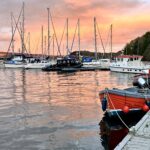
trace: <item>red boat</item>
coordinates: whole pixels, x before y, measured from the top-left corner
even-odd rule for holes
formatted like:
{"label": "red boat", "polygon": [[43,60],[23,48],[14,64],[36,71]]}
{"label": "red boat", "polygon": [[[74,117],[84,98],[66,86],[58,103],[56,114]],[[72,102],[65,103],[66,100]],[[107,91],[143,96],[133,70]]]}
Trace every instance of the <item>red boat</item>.
{"label": "red boat", "polygon": [[110,89],[106,89],[100,92],[99,94],[102,106],[102,110],[105,111],[109,112],[122,111],[125,113],[129,113],[127,112],[132,111],[139,110],[148,111],[150,107],[150,90],[147,85],[146,87],[146,82],[144,79],[140,78],[139,82],[137,87],[133,87],[121,90],[122,89],[115,89],[117,88]]}

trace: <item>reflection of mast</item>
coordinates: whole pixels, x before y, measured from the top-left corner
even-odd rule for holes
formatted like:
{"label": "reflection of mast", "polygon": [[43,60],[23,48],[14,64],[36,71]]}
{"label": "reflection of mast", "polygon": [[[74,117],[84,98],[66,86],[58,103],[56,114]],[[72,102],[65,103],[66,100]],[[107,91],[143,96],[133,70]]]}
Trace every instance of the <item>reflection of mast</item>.
{"label": "reflection of mast", "polygon": [[96,23],[96,18],[94,16],[94,37],[95,49],[95,58],[97,61],[97,36]]}

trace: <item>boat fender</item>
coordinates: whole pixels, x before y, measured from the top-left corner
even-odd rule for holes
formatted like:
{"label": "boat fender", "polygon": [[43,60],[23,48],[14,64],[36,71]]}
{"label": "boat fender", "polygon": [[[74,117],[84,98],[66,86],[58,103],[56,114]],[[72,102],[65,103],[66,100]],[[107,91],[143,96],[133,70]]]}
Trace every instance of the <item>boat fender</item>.
{"label": "boat fender", "polygon": [[123,109],[123,111],[126,115],[129,111],[129,107],[128,106],[124,106]]}
{"label": "boat fender", "polygon": [[142,108],[143,110],[143,111],[147,112],[149,109],[148,105],[146,104],[144,104]]}
{"label": "boat fender", "polygon": [[101,102],[103,112],[104,111],[105,111],[107,107],[107,99],[108,98],[104,97]]}

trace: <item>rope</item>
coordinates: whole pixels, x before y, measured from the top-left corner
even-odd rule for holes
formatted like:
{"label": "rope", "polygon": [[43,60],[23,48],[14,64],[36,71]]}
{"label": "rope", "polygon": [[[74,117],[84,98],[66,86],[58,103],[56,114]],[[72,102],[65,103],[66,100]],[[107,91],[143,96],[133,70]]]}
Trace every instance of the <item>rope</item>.
{"label": "rope", "polygon": [[118,113],[109,95],[108,90],[109,89],[106,89],[106,93],[113,107],[116,112],[117,115],[120,120],[125,126],[128,130],[130,129],[127,125],[123,120],[119,114]]}

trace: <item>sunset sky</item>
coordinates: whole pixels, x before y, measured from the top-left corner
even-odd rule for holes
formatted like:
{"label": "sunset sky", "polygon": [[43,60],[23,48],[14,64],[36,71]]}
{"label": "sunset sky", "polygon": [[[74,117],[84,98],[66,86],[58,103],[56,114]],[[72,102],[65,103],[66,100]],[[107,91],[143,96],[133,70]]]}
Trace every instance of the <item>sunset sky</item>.
{"label": "sunset sky", "polygon": [[[65,25],[67,16],[69,20],[69,47],[71,47],[74,31],[75,33],[75,27],[77,23],[77,19],[80,18],[81,46],[81,50],[89,50],[94,51],[94,39],[93,18],[96,17],[99,28],[105,45],[108,36],[108,32],[112,23],[113,25],[113,51],[115,52],[120,50],[124,47],[126,43],[135,38],[142,35],[146,32],[150,30],[150,1],[146,0],[88,0],[83,1],[77,0],[25,0],[25,30],[26,40],[29,31],[31,35],[31,51],[34,53],[41,53],[41,26],[44,25],[44,35],[47,36],[47,8],[49,7],[51,11],[54,22],[56,32],[59,42]],[[0,2],[0,51],[7,51],[10,42],[11,36],[11,23],[10,12],[14,12],[13,13],[16,19],[16,21],[22,6],[22,0],[4,0]],[[65,54],[66,50],[66,39],[65,34],[64,36],[61,48],[61,53]],[[17,52],[20,44],[18,33],[16,33],[15,38],[15,48]],[[103,52],[102,48],[98,34],[97,33],[98,49],[99,52]],[[78,45],[77,36],[76,34],[73,50],[78,50]],[[52,36],[54,32],[51,25],[50,31]],[[106,49],[108,53],[110,50],[110,46],[108,45]],[[57,51],[57,47],[55,45],[55,51]]]}

